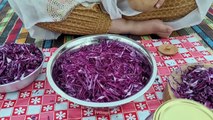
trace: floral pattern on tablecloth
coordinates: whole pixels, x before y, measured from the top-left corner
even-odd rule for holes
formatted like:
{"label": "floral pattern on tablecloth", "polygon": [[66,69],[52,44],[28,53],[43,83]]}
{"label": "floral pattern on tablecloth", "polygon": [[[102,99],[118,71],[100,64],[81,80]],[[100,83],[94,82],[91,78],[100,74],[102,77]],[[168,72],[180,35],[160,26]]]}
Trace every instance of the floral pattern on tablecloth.
{"label": "floral pattern on tablecloth", "polygon": [[[43,49],[45,56],[45,62],[43,68],[39,77],[30,85],[28,87],[17,92],[7,93],[0,93],[0,120],[143,120],[158,108],[162,103],[163,91],[166,84],[166,79],[170,74],[174,70],[179,66],[187,63],[204,62],[209,62],[213,63],[213,56],[195,37],[191,36],[184,36],[182,37],[172,38],[168,39],[156,40],[148,40],[138,41],[142,44],[150,51],[155,58],[157,63],[158,71],[158,75],[155,82],[149,90],[143,95],[139,98],[134,101],[124,105],[113,108],[107,109],[102,113],[98,110],[93,108],[81,106],[73,102],[68,101],[59,95],[52,89],[47,81],[46,74],[46,66],[48,61],[56,48],[48,49]],[[178,47],[179,53],[173,56],[163,56],[157,51],[157,47],[163,44],[173,44]]]}

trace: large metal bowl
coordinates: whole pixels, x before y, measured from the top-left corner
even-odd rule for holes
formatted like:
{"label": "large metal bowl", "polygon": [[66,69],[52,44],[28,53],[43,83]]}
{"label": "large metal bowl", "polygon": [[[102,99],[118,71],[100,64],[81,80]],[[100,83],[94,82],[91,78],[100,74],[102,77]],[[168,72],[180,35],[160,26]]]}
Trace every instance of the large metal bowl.
{"label": "large metal bowl", "polygon": [[[60,95],[66,99],[68,100],[84,106],[99,108],[102,107],[113,107],[128,103],[136,99],[141,96],[146,92],[148,91],[148,90],[152,85],[155,80],[157,73],[157,68],[155,60],[153,56],[142,46],[138,43],[128,38],[122,36],[116,35],[107,34],[105,35],[98,35],[82,37],[76,39],[68,42],[60,47],[61,48],[57,49],[50,59],[47,65],[47,75],[48,81],[53,89]],[[98,103],[94,102],[89,102],[78,99],[71,96],[70,96],[61,90],[55,83],[52,77],[52,72],[55,62],[59,56],[65,52],[65,51],[70,50],[70,51],[81,47],[99,42],[97,38],[101,38],[108,38],[111,40],[115,40],[128,44],[136,49],[147,57],[151,65],[152,73],[152,74],[149,81],[146,86],[137,93],[135,95],[128,97],[128,98],[113,102]]]}
{"label": "large metal bowl", "polygon": [[1,85],[0,86],[0,93],[13,92],[20,90],[28,86],[29,85],[37,78],[41,71],[44,60],[44,55],[42,51],[40,50],[42,54],[43,58],[43,60],[40,66],[30,74],[22,79],[23,80],[18,80],[7,84]]}

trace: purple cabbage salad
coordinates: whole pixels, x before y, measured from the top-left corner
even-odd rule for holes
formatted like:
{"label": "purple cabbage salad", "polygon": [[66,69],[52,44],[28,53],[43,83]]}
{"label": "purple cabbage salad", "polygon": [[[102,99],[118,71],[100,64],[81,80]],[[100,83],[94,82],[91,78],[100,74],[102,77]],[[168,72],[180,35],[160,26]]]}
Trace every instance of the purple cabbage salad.
{"label": "purple cabbage salad", "polygon": [[213,109],[213,69],[212,67],[208,68],[206,68],[202,65],[194,65],[196,66],[191,66],[187,68],[187,71],[182,71],[181,79],[182,81],[183,82],[179,83],[174,79],[178,85],[177,88],[177,89],[172,88],[173,91],[175,96],[178,98],[184,98],[193,100],[199,102],[203,104],[207,107]]}
{"label": "purple cabbage salad", "polygon": [[35,45],[31,44],[23,44],[9,43],[11,44],[6,44],[0,47],[0,85],[2,85],[13,82],[18,80],[22,80],[25,77],[31,73],[42,64],[43,56],[41,52]]}
{"label": "purple cabbage salad", "polygon": [[72,51],[66,51],[57,59],[53,68],[53,78],[58,87],[63,91],[69,95],[75,98],[86,101],[95,102],[111,102],[121,100],[131,96],[135,94],[145,87],[149,80],[151,76],[152,72],[150,63],[146,57],[142,54],[132,47],[124,43],[113,40],[101,39],[99,43],[86,46],[80,48]]}

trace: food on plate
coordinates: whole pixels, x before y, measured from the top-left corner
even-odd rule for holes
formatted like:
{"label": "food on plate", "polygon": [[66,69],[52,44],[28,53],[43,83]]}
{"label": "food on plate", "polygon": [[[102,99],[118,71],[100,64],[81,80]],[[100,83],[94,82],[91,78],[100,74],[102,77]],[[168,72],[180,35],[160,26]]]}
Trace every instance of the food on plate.
{"label": "food on plate", "polygon": [[186,65],[184,70],[182,69],[173,73],[169,79],[170,87],[173,93],[176,98],[184,98],[193,100],[199,102],[212,109],[213,107],[213,65],[211,64],[202,65],[196,64],[198,65],[191,65],[186,67]]}

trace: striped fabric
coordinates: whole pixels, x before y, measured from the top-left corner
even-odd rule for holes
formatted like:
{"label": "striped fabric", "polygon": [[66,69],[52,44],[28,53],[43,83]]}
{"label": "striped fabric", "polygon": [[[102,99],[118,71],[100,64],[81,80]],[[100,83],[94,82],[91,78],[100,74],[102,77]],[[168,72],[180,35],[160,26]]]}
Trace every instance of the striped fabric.
{"label": "striped fabric", "polygon": [[[0,0],[0,45],[7,43],[13,42],[20,43],[35,43],[39,46],[45,48],[59,47],[60,46],[64,43],[78,37],[78,36],[65,35],[61,35],[57,40],[38,40],[32,39],[26,29],[23,28],[23,25],[21,21],[18,17],[10,7],[7,1],[8,0]],[[211,7],[207,15],[205,20],[199,25],[173,32],[172,35],[173,37],[180,36],[189,35],[193,35],[199,39],[206,47],[213,48],[213,7]],[[154,39],[158,37],[154,35],[146,36],[142,36],[124,35],[131,38],[135,40],[145,40]]]}

